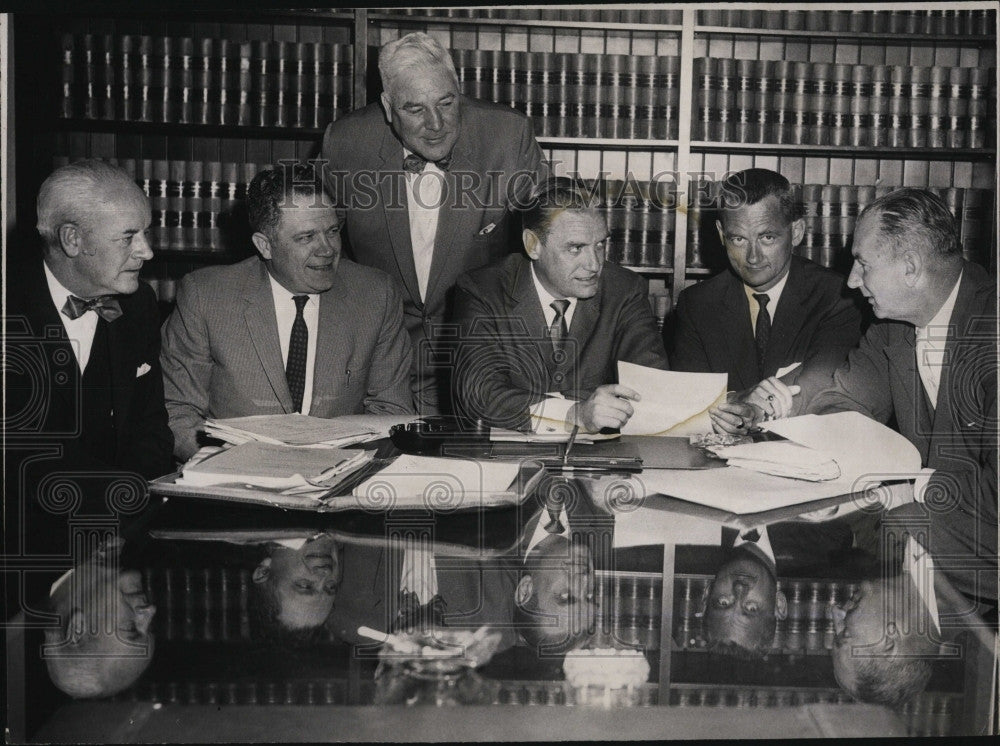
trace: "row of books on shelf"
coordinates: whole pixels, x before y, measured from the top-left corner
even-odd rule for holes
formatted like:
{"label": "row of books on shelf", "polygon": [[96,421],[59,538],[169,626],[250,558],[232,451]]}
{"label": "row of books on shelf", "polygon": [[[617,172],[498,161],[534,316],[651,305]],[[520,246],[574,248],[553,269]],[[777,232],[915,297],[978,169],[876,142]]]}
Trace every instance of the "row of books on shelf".
{"label": "row of books on shelf", "polygon": [[[868,10],[787,10],[747,9],[721,7],[698,11],[697,21],[700,25],[772,30],[804,30],[829,32],[938,34],[961,35],[987,35],[995,33],[995,12],[987,8],[963,8]],[[413,17],[531,20],[680,25],[683,19],[681,8],[665,9],[651,7],[610,7],[529,8],[445,8],[437,7],[372,9],[372,11]]]}
{"label": "row of books on shelf", "polygon": [[90,119],[216,125],[295,127],[320,128],[352,108],[352,47],[348,45],[279,41],[234,42],[227,39],[117,35],[64,34],[62,38],[62,117]]}
{"label": "row of books on shelf", "polygon": [[697,22],[701,25],[773,30],[802,30],[826,32],[937,34],[958,35],[989,35],[995,33],[995,11],[985,8],[894,9],[890,10],[807,10],[797,9],[783,10],[743,9],[722,7],[698,11]]}
{"label": "row of books on shelf", "polygon": [[[899,187],[892,186],[822,185],[809,184],[799,187],[804,211],[805,232],[796,254],[828,267],[842,266],[848,255],[858,216],[868,204]],[[929,188],[942,199],[955,217],[959,227],[959,241],[964,258],[987,266],[989,262],[994,210],[994,193],[990,189],[954,188]],[[715,227],[717,183],[702,181],[693,184],[689,194],[686,252],[686,263],[689,268],[701,268],[707,265],[705,251],[719,245]]]}
{"label": "row of books on shelf", "polygon": [[719,142],[780,143],[862,147],[983,148],[990,142],[990,131],[995,129],[996,83],[994,69],[977,67],[857,65],[766,60],[696,58],[694,76],[696,90],[692,135],[694,139]]}
{"label": "row of books on shelf", "polygon": [[513,106],[533,119],[536,135],[562,137],[601,137],[631,139],[655,139],[676,138],[678,130],[677,115],[680,94],[678,82],[680,58],[673,56],[505,51],[456,49],[452,52],[462,92],[469,96]]}

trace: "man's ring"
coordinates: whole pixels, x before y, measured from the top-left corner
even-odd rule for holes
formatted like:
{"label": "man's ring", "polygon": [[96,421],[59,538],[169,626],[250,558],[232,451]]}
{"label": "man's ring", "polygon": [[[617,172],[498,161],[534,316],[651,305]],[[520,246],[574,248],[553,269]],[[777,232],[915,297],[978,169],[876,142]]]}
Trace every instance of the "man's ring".
{"label": "man's ring", "polygon": [[772,394],[770,395],[768,395],[767,399],[769,402],[773,402],[775,400],[775,396]]}
{"label": "man's ring", "polygon": [[742,429],[746,427],[746,423],[744,418],[741,417],[739,422],[738,429]]}

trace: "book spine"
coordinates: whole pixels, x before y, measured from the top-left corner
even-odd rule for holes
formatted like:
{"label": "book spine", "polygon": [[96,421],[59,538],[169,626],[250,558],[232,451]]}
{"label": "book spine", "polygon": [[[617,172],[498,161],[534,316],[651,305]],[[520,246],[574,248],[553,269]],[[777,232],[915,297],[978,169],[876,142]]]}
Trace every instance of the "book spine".
{"label": "book spine", "polygon": [[727,142],[735,139],[734,118],[736,114],[736,90],[738,86],[738,81],[736,75],[736,60],[726,58],[717,60],[717,84],[716,119],[713,140]]}
{"label": "book spine", "polygon": [[947,109],[949,86],[949,68],[941,66],[935,66],[929,71],[928,110],[928,126],[927,146],[934,148],[944,148],[947,144],[947,128],[948,124]]}
{"label": "book spine", "polygon": [[779,60],[773,63],[774,86],[773,103],[773,125],[771,130],[774,143],[785,144],[792,142],[792,127],[794,120],[794,110],[793,99],[795,84],[794,62],[786,60]]}
{"label": "book spine", "polygon": [[157,94],[153,115],[154,120],[167,123],[176,121],[174,68],[173,63],[174,40],[170,37],[156,37],[154,45],[155,54],[158,65],[155,86]]}
{"label": "book spine", "polygon": [[62,88],[61,117],[66,118],[73,118],[76,114],[76,65],[75,61],[76,49],[76,39],[73,34],[66,33],[62,35]]}
{"label": "book spine", "polygon": [[179,69],[174,72],[178,85],[178,121],[185,124],[193,123],[194,119],[194,73],[193,69],[194,47],[194,39],[185,37],[180,39],[179,50],[180,54]]}
{"label": "book spine", "polygon": [[553,136],[564,137],[572,136],[575,132],[575,125],[572,121],[576,113],[571,110],[569,103],[572,81],[571,68],[573,61],[573,55],[566,53],[557,53],[554,58],[556,79],[556,127]]}
{"label": "book spine", "polygon": [[326,102],[332,100],[327,92],[330,88],[330,82],[327,76],[329,49],[328,45],[316,43],[313,47],[311,83],[312,98],[313,127],[326,126],[332,119],[332,115]]}
{"label": "book spine", "polygon": [[214,39],[200,39],[199,46],[199,60],[195,74],[195,82],[193,95],[195,99],[194,122],[204,125],[215,124],[218,120],[216,113],[216,99],[213,89],[213,76],[217,73],[214,69],[217,63],[217,59],[214,47]]}
{"label": "book spine", "polygon": [[558,110],[558,97],[559,91],[554,68],[554,54],[550,52],[540,52],[539,57],[537,71],[539,83],[537,93],[541,109],[535,123],[535,133],[544,136],[552,136],[557,129],[554,125]]}
{"label": "book spine", "polygon": [[754,66],[754,80],[756,89],[754,95],[755,127],[751,137],[751,142],[764,143],[774,142],[774,62],[769,60],[757,60]]}
{"label": "book spine", "polygon": [[969,105],[968,93],[970,76],[968,67],[952,67],[949,72],[949,82],[947,106],[947,121],[946,146],[952,148],[963,148],[968,146],[968,127]]}
{"label": "book spine", "polygon": [[274,112],[271,105],[272,81],[272,44],[264,40],[251,43],[251,74],[253,94],[251,98],[251,121],[257,126],[265,127],[274,125]]}
{"label": "book spine", "polygon": [[274,44],[275,57],[273,78],[274,90],[273,94],[275,111],[274,118],[276,127],[290,127],[291,72],[290,67],[292,63],[291,56],[293,45],[289,41],[279,41]]}
{"label": "book spine", "polygon": [[678,118],[680,98],[679,80],[680,66],[680,58],[675,56],[657,58],[658,75],[662,83],[664,105],[657,115],[656,120],[657,124],[656,137],[675,139],[679,136],[679,127]]}
{"label": "book spine", "polygon": [[756,120],[754,108],[754,102],[756,94],[756,83],[754,75],[754,69],[756,62],[752,60],[738,59],[736,63],[737,78],[736,93],[735,140],[741,143],[752,143],[755,130]]}
{"label": "book spine", "polygon": [[236,120],[234,106],[238,99],[239,71],[239,60],[235,56],[237,46],[226,39],[218,39],[215,46],[217,74],[212,77],[217,83],[217,110],[218,118],[217,123],[224,126],[234,124]]}
{"label": "book spine", "polygon": [[626,182],[627,191],[623,195],[619,212],[620,219],[619,226],[619,252],[617,260],[622,266],[636,266],[637,262],[635,236],[636,238],[636,225],[638,214],[638,198],[633,194],[628,182]]}
{"label": "book spine", "polygon": [[929,110],[930,68],[922,66],[912,66],[909,71],[910,77],[908,99],[909,97],[909,129],[908,146],[915,148],[926,148],[928,144],[929,120]]}
{"label": "book spine", "polygon": [[205,210],[202,220],[202,226],[205,232],[205,247],[213,251],[223,251],[223,245],[221,239],[219,218],[222,211],[222,191],[223,187],[222,174],[222,163],[215,161],[207,163],[205,167],[205,176],[207,183],[207,191],[205,203]]}
{"label": "book spine", "polygon": [[693,60],[694,71],[695,97],[692,128],[692,135],[695,140],[707,141],[712,139],[712,127],[717,99],[712,73],[714,59],[701,57]]}
{"label": "book spine", "polygon": [[832,114],[828,107],[833,88],[832,70],[834,66],[829,63],[818,62],[812,64],[810,73],[811,77],[809,84],[812,89],[812,94],[809,99],[808,125],[809,123],[808,143],[816,145],[831,145],[831,134]]}
{"label": "book spine", "polygon": [[183,249],[185,246],[183,221],[185,184],[187,179],[187,162],[181,160],[169,161],[169,179],[167,187],[167,248],[175,250]]}
{"label": "book spine", "polygon": [[239,126],[248,126],[252,124],[251,99],[253,88],[253,45],[249,42],[239,44],[239,85],[238,89],[239,93],[235,124]]}
{"label": "book spine", "polygon": [[112,121],[116,119],[116,102],[118,95],[118,83],[116,79],[116,69],[118,65],[116,61],[116,38],[111,35],[104,35],[102,39],[101,54],[101,73],[100,77],[101,89],[101,95],[100,118],[107,121]]}
{"label": "book spine", "polygon": [[586,84],[587,130],[597,137],[610,137],[612,129],[609,125],[605,108],[606,99],[605,64],[605,56],[598,54],[591,54],[586,56]]}
{"label": "book spine", "polygon": [[291,61],[289,100],[290,118],[293,127],[300,128],[311,126],[312,119],[310,112],[311,98],[307,73],[308,69],[308,61],[313,49],[313,45],[302,42],[296,42],[294,50],[294,57]]}
{"label": "book spine", "polygon": [[851,95],[852,91],[851,66],[844,64],[834,64],[833,69],[832,98],[828,104],[831,111],[830,132],[830,144],[839,147],[850,145],[851,125]]}
{"label": "book spine", "polygon": [[592,126],[593,122],[592,118],[588,116],[589,112],[586,102],[588,98],[588,84],[587,75],[588,55],[579,54],[573,55],[572,80],[569,100],[572,104],[574,112],[572,119],[573,128],[571,132],[574,137],[588,137],[593,136]]}
{"label": "book spine", "polygon": [[870,68],[870,144],[875,147],[884,147],[888,142],[888,135],[890,123],[889,114],[889,104],[891,89],[889,81],[889,67],[884,65],[877,65]]}
{"label": "book spine", "polygon": [[990,109],[989,85],[990,69],[985,67],[969,68],[968,107],[968,118],[967,122],[968,140],[967,147],[976,149],[985,148],[987,137],[987,123]]}
{"label": "book spine", "polygon": [[99,53],[94,36],[86,33],[82,38],[83,60],[82,69],[84,73],[83,80],[84,101],[83,114],[85,119],[99,119],[100,102],[96,92],[99,86],[97,69]]}
{"label": "book spine", "polygon": [[902,66],[892,66],[890,70],[890,84],[888,145],[893,148],[904,147],[908,144],[909,116],[909,68]]}
{"label": "book spine", "polygon": [[169,171],[170,167],[168,162],[164,160],[153,160],[151,164],[152,179],[150,185],[150,203],[152,215],[151,228],[151,242],[156,249],[165,250],[170,249],[169,240],[169,196],[168,192],[170,175]]}
{"label": "book spine", "polygon": [[124,121],[134,121],[137,117],[135,101],[137,62],[135,55],[134,38],[127,34],[117,37],[118,51],[118,58],[120,62],[120,76],[121,80],[119,97],[120,103],[120,118]]}
{"label": "book spine", "polygon": [[854,65],[851,70],[850,107],[850,118],[848,144],[854,147],[865,147],[871,142],[871,121],[869,111],[871,95],[871,87],[868,82],[869,76],[869,68],[861,65]]}
{"label": "book spine", "polygon": [[203,195],[204,163],[200,161],[188,161],[186,169],[186,180],[184,186],[184,210],[182,214],[183,244],[186,248],[201,251],[205,250],[207,246],[203,217],[205,202]]}

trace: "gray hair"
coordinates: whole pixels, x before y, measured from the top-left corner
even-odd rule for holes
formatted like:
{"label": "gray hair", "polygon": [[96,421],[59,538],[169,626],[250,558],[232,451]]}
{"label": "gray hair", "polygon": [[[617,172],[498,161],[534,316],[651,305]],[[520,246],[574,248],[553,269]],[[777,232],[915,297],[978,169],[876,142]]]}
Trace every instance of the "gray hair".
{"label": "gray hair", "polygon": [[457,89],[460,85],[451,54],[434,38],[423,32],[414,32],[381,46],[379,57],[379,70],[384,92],[391,97],[390,90],[395,79],[402,68],[417,64],[437,66],[448,71],[455,83]]}
{"label": "gray hair", "polygon": [[959,229],[956,219],[942,200],[927,189],[911,188],[902,188],[885,195],[868,205],[858,218],[859,222],[867,217],[875,222],[881,235],[888,239],[894,254],[899,254],[903,247],[912,246],[915,239],[928,247],[929,253],[942,260],[951,260],[960,257]]}
{"label": "gray hair", "polygon": [[42,183],[37,200],[37,229],[45,242],[47,248],[56,248],[59,244],[58,228],[67,223],[81,224],[98,210],[101,198],[109,187],[116,182],[130,185],[138,190],[130,175],[123,169],[98,159],[86,159],[58,168]]}

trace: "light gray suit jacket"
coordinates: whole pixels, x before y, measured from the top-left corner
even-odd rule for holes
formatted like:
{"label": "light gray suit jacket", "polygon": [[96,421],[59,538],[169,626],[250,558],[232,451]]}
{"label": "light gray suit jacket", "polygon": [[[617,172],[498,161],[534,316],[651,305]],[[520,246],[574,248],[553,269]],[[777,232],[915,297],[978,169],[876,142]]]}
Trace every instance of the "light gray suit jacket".
{"label": "light gray suit jacket", "polygon": [[[174,311],[163,326],[161,357],[169,422],[175,438],[175,456],[186,460],[197,450],[196,433],[205,419],[293,412],[293,407],[281,352],[273,297],[266,267],[256,256],[234,265],[204,268],[186,275],[179,284]],[[361,266],[341,257],[333,287],[320,296],[319,324],[310,415],[321,417],[366,413],[409,413],[413,411],[409,382],[411,342],[402,325],[402,301],[390,277],[375,269]]]}

